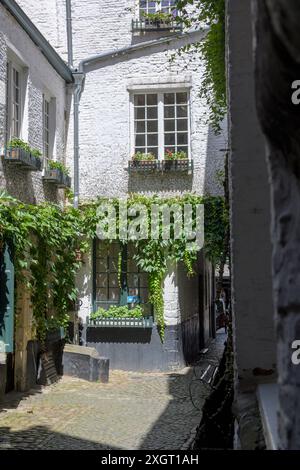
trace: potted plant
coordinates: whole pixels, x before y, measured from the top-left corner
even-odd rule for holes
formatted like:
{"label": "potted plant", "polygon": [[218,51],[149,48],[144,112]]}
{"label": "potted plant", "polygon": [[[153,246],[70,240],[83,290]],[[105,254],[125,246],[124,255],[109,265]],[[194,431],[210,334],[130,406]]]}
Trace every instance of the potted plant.
{"label": "potted plant", "polygon": [[30,147],[28,143],[18,138],[14,138],[9,141],[6,147],[5,160],[18,165],[25,169],[34,170],[41,170],[42,165],[41,160],[42,155],[40,151],[36,149]]}
{"label": "potted plant", "polygon": [[144,171],[153,171],[157,169],[157,160],[155,156],[151,153],[148,153],[138,152],[133,155],[132,160],[129,164],[129,170]]}
{"label": "potted plant", "polygon": [[146,26],[154,26],[157,28],[166,27],[170,27],[174,19],[174,17],[171,13],[167,13],[159,11],[160,12],[150,13],[143,13],[143,18],[145,21]]}
{"label": "potted plant", "polygon": [[138,305],[131,309],[126,305],[124,306],[112,306],[107,310],[100,308],[95,312],[87,319],[87,323],[89,327],[115,327],[122,328],[126,327],[143,328],[152,328],[153,324],[153,320],[152,317],[145,317],[142,307]]}
{"label": "potted plant", "polygon": [[177,151],[166,150],[164,162],[163,160],[163,170],[189,170],[190,168],[190,163],[191,163],[188,158],[187,153],[184,151]]}
{"label": "potted plant", "polygon": [[62,162],[54,161],[49,159],[48,163],[47,168],[45,171],[44,180],[50,183],[54,183],[55,184],[59,187],[66,188],[70,188],[71,186],[71,179],[69,175],[69,171]]}

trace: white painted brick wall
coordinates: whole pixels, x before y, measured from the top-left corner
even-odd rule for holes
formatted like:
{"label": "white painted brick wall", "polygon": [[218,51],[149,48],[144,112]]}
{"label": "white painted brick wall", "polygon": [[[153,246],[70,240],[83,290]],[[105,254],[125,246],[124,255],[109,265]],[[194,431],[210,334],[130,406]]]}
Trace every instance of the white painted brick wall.
{"label": "white painted brick wall", "polygon": [[[2,151],[5,143],[5,136],[4,132],[6,119],[6,73],[7,51],[12,50],[28,72],[26,81],[26,89],[23,122],[22,124],[21,137],[33,147],[43,151],[43,113],[42,109],[43,93],[48,92],[50,96],[56,98],[56,136],[53,157],[63,161],[65,157],[65,120],[66,98],[66,86],[64,81],[57,73],[29,37],[4,7],[0,5],[0,130],[0,147]],[[54,202],[62,201],[63,192],[49,185],[42,184],[42,172],[26,172],[1,161],[0,174],[0,187],[6,189],[13,195],[27,202],[35,203],[50,200]]]}

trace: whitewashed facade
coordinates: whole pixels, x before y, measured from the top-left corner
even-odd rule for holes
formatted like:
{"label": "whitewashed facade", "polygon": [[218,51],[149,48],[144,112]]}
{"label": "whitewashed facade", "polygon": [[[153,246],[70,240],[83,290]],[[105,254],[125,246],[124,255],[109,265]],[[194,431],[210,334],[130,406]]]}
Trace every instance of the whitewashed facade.
{"label": "whitewashed facade", "polygon": [[[199,95],[203,74],[203,64],[196,54],[191,62],[189,55],[178,54],[181,47],[202,40],[204,32],[200,31],[189,34],[185,31],[161,30],[157,28],[152,31],[134,30],[133,24],[140,19],[140,8],[147,3],[150,8],[153,2],[140,2],[136,0],[92,0],[86,1],[72,0],[72,12],[74,68],[87,57],[99,54],[106,55],[97,65],[86,68],[85,86],[82,94],[80,108],[80,200],[90,200],[103,196],[126,198],[129,193],[158,194],[163,197],[188,193],[221,195],[222,191],[217,174],[224,166],[225,135],[215,136],[207,122],[207,105]],[[165,281],[165,315],[167,326],[176,328],[185,322],[202,315],[203,343],[210,337],[212,327],[206,319],[211,305],[204,307],[199,288],[205,277],[213,278],[212,273],[206,273],[202,261],[199,266],[199,279],[178,283],[182,276],[182,267],[172,268]],[[18,0],[19,4],[63,58],[67,60],[66,8],[65,0]],[[128,163],[136,151],[154,152],[161,161],[168,147],[174,150],[185,150],[193,164],[193,171],[179,172],[132,173],[128,171]],[[79,312],[83,320],[89,315],[93,306],[93,260],[89,255],[78,281],[82,304]],[[71,128],[68,134],[67,159],[69,167],[73,167],[73,133]],[[116,56],[113,52],[125,48],[124,52]],[[180,334],[176,333],[177,342],[181,343]],[[142,46],[137,50],[131,50],[136,45]],[[145,138],[145,125],[149,130]],[[169,40],[161,41],[166,36]],[[139,115],[139,122],[134,120]],[[193,295],[197,301],[191,300]]]}

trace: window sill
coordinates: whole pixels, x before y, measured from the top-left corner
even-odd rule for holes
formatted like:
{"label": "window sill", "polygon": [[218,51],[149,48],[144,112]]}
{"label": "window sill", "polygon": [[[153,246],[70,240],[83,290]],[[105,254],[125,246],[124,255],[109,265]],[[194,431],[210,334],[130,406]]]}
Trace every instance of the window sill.
{"label": "window sill", "polygon": [[138,20],[132,20],[132,31],[133,33],[140,32],[159,32],[163,31],[176,32],[182,32],[183,28],[183,26],[175,21],[168,22],[160,21],[142,20],[136,19]]}
{"label": "window sill", "polygon": [[159,172],[163,173],[174,172],[184,172],[193,173],[193,160],[164,160],[158,161],[128,161],[128,169],[129,173],[139,172],[146,173]]}
{"label": "window sill", "polygon": [[43,177],[43,181],[47,183],[56,185],[59,188],[64,188],[66,189],[71,188],[71,178],[67,175],[63,173],[60,169],[46,169]]}
{"label": "window sill", "polygon": [[97,328],[97,327],[106,328],[145,328],[149,329],[153,327],[153,319],[152,317],[140,319],[130,318],[111,318],[92,320],[87,316],[86,322],[88,327]]}
{"label": "window sill", "polygon": [[4,156],[4,160],[10,164],[17,165],[21,168],[25,170],[32,171],[41,171],[42,167],[42,163],[41,159],[36,157],[29,152],[23,149],[19,148],[12,148],[10,149],[6,149]]}

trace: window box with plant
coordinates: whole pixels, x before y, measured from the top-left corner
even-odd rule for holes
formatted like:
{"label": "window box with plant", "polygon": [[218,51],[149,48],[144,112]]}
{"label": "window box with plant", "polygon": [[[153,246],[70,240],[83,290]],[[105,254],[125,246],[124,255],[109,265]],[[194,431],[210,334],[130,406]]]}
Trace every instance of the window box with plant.
{"label": "window box with plant", "polygon": [[60,188],[71,188],[71,179],[69,175],[69,171],[63,163],[51,160],[48,160],[47,168],[45,169],[45,173],[43,177],[44,181],[54,184]]}
{"label": "window box with plant", "polygon": [[154,154],[150,153],[149,153],[138,152],[133,155],[132,159],[129,163],[129,171],[151,172],[157,170],[158,166],[158,162]]}
{"label": "window box with plant", "polygon": [[40,171],[42,168],[41,153],[39,150],[31,148],[28,143],[18,138],[10,140],[6,146],[4,158],[5,161],[16,165],[25,170],[34,171]]}
{"label": "window box with plant", "polygon": [[112,306],[107,310],[100,308],[87,319],[87,323],[88,327],[121,328],[153,328],[153,317],[146,317],[141,306],[138,305],[132,309],[127,306]]}
{"label": "window box with plant", "polygon": [[193,161],[189,160],[186,152],[182,151],[177,151],[166,150],[165,157],[165,159],[161,162],[162,170],[165,171],[192,171],[193,169]]}
{"label": "window box with plant", "polygon": [[167,12],[161,11],[151,12],[141,11],[140,18],[132,21],[132,28],[133,32],[146,31],[173,31],[173,32],[182,30],[182,24],[177,21],[177,16],[176,11],[172,12]]}

